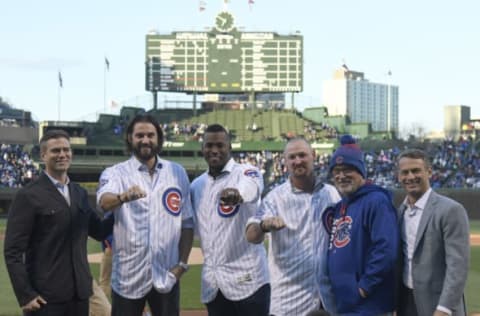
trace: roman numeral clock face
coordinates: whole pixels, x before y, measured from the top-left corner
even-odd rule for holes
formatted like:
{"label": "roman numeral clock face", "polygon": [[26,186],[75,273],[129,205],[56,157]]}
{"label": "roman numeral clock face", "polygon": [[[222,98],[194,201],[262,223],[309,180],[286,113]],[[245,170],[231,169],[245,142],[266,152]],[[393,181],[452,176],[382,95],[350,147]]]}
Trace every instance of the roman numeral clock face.
{"label": "roman numeral clock face", "polygon": [[228,12],[224,11],[218,14],[215,21],[215,26],[218,31],[223,32],[228,32],[232,30],[234,26],[234,18],[232,14]]}

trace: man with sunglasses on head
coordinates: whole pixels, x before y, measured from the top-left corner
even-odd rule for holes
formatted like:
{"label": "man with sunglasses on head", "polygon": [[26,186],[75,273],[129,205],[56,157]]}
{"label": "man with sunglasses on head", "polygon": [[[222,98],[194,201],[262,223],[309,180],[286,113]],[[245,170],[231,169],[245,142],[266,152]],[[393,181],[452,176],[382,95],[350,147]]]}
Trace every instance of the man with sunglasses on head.
{"label": "man with sunglasses on head", "polygon": [[394,311],[395,267],[399,244],[399,234],[396,211],[390,193],[384,189],[367,181],[366,169],[362,152],[351,135],[344,135],[341,139],[341,145],[334,153],[329,165],[329,169],[334,183],[342,198],[335,206],[327,209],[324,213],[324,223],[330,234],[330,240],[328,254],[328,271],[337,303],[337,310],[339,314],[357,315],[389,315]]}

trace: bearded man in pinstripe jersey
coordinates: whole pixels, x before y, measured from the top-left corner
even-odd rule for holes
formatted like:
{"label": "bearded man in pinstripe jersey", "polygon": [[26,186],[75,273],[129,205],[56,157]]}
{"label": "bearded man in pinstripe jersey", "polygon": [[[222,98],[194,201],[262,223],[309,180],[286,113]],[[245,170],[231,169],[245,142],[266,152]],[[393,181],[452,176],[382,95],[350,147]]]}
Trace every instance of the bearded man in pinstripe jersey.
{"label": "bearded man in pinstripe jersey", "polygon": [[277,316],[304,316],[313,310],[319,310],[322,305],[330,314],[335,314],[336,307],[326,269],[326,259],[328,244],[328,234],[322,224],[322,214],[328,205],[341,199],[334,186],[322,183],[314,174],[314,162],[315,154],[308,142],[302,138],[293,138],[287,144],[283,152],[289,175],[288,180],[268,193],[264,199],[256,215],[248,221],[246,233],[247,240],[253,243],[261,243],[266,233],[270,233],[270,237],[268,257],[269,271],[271,275],[272,294],[270,314]]}
{"label": "bearded man in pinstripe jersey", "polygon": [[202,152],[209,169],[193,181],[191,187],[191,193],[195,226],[200,237],[201,245],[205,260],[202,271],[202,288],[201,299],[207,306],[209,316],[267,316],[269,311],[270,293],[266,255],[263,245],[254,245],[247,242],[244,236],[245,225],[249,217],[253,216],[258,206],[263,188],[263,179],[259,169],[249,164],[238,164],[231,156],[231,144],[229,134],[222,125],[214,124],[207,127],[202,145]]}
{"label": "bearded man in pinstripe jersey", "polygon": [[150,115],[138,115],[132,120],[127,128],[126,137],[127,146],[132,155],[129,159],[106,169],[101,175],[97,195],[97,202],[103,210],[112,210],[115,218],[111,284],[112,288],[112,316],[141,316],[147,301],[153,316],[173,316],[179,314],[179,279],[188,268],[187,261],[192,246],[193,234],[193,224],[188,177],[183,167],[174,162],[159,157],[163,141],[163,133],[156,119]]}

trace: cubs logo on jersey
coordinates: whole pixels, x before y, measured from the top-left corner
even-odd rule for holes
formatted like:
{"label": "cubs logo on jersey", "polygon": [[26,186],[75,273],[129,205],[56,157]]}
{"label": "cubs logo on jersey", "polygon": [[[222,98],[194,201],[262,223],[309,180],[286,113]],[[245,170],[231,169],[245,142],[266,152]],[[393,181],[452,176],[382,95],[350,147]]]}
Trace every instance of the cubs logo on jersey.
{"label": "cubs logo on jersey", "polygon": [[255,169],[248,169],[244,171],[244,175],[254,178],[259,178],[260,176],[259,172]]}
{"label": "cubs logo on jersey", "polygon": [[172,215],[177,216],[181,213],[181,208],[182,194],[180,190],[176,188],[169,188],[163,193],[162,200],[164,208]]}
{"label": "cubs logo on jersey", "polygon": [[238,212],[240,205],[230,206],[226,205],[222,205],[219,203],[217,208],[218,214],[222,217],[231,217],[235,215]]}
{"label": "cubs logo on jersey", "polygon": [[333,221],[333,245],[337,248],[342,248],[346,246],[350,243],[351,239],[352,218],[349,216],[343,216]]}
{"label": "cubs logo on jersey", "polygon": [[331,207],[327,207],[322,214],[322,223],[326,231],[330,234],[332,233],[332,228],[333,224],[334,214],[335,209],[334,206],[329,206]]}

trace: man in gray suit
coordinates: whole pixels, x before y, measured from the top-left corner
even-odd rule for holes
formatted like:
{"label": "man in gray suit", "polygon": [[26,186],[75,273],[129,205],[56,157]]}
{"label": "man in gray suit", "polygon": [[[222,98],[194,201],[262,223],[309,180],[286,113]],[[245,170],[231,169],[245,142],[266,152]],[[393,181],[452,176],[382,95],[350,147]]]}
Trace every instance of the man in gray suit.
{"label": "man in gray suit", "polygon": [[430,187],[429,180],[432,170],[429,160],[425,152],[417,149],[410,149],[401,153],[398,158],[398,178],[407,195],[399,210],[399,218],[402,237],[402,280],[399,292],[398,316],[415,316],[466,315],[463,293],[467,277],[470,251],[469,244],[469,227],[467,214],[463,206],[453,200],[434,192]]}

